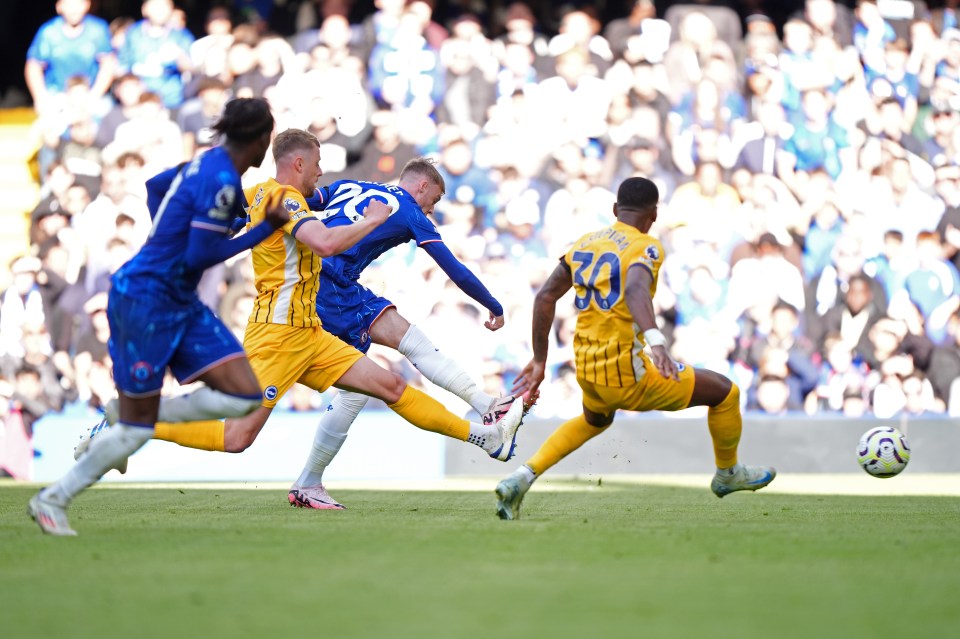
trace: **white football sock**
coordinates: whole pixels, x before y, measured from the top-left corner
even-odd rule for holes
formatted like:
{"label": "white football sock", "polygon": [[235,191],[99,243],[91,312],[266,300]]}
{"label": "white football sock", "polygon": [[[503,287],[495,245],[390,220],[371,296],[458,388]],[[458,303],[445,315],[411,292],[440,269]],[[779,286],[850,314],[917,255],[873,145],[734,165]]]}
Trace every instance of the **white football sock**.
{"label": "white football sock", "polygon": [[173,423],[242,417],[254,411],[262,402],[262,397],[245,397],[227,394],[204,386],[190,393],[178,396],[161,398],[158,417],[157,421]]}
{"label": "white football sock", "polygon": [[327,408],[318,425],[312,447],[306,465],[293,487],[307,487],[320,485],[326,468],[336,455],[345,441],[350,427],[369,399],[366,395],[341,390]]}
{"label": "white football sock", "polygon": [[63,505],[67,504],[81,492],[97,481],[108,471],[116,467],[150,440],[154,433],[154,429],[118,423],[106,429],[93,439],[87,452],[59,481],[45,489],[44,495],[52,498]]}
{"label": "white football sock", "polygon": [[534,482],[537,477],[536,475],[530,467],[526,465],[523,465],[515,471],[514,474],[523,483],[528,487]]}
{"label": "white football sock", "polygon": [[494,398],[481,391],[479,387],[457,363],[441,353],[418,327],[411,325],[399,344],[398,350],[430,381],[461,398],[481,415],[488,410],[493,402]]}
{"label": "white football sock", "polygon": [[467,442],[479,446],[489,454],[494,452],[500,448],[502,441],[499,427],[495,425],[487,425],[471,422]]}

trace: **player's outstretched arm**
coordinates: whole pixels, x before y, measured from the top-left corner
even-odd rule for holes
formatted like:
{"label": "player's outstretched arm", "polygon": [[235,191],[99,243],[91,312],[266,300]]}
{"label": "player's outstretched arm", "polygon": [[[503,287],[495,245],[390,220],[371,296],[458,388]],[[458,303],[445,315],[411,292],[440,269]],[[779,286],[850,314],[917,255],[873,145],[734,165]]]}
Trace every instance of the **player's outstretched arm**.
{"label": "player's outstretched arm", "polygon": [[255,246],[267,238],[277,229],[289,222],[289,213],[280,205],[267,210],[263,221],[252,227],[247,233],[234,237],[229,237],[230,227],[225,227],[221,230],[213,230],[207,225],[201,226],[195,225],[191,227],[185,258],[188,268],[201,270],[223,261]]}
{"label": "player's outstretched arm", "polygon": [[625,291],[625,300],[635,323],[643,333],[646,343],[651,347],[652,361],[662,376],[679,381],[679,372],[676,364],[667,352],[666,347],[666,340],[657,327],[654,308],[650,289],[653,283],[653,276],[647,268],[638,264],[633,264],[628,270]]}
{"label": "player's outstretched arm", "polygon": [[533,358],[524,368],[513,384],[513,393],[520,394],[535,391],[544,379],[549,343],[549,337],[555,317],[557,301],[572,287],[572,278],[568,265],[561,261],[535,296],[533,313],[532,336]]}
{"label": "player's outstretched arm", "polygon": [[490,319],[483,325],[493,332],[504,326],[503,308],[477,276],[458,260],[444,243],[440,241],[431,241],[425,243],[421,246],[460,289],[470,297],[485,307],[490,313]]}
{"label": "player's outstretched arm", "polygon": [[393,211],[392,207],[378,200],[371,199],[363,213],[363,219],[356,223],[333,227],[328,227],[322,223],[316,224],[312,223],[300,225],[294,232],[294,237],[299,241],[307,245],[315,253],[321,257],[329,257],[346,251],[383,223]]}

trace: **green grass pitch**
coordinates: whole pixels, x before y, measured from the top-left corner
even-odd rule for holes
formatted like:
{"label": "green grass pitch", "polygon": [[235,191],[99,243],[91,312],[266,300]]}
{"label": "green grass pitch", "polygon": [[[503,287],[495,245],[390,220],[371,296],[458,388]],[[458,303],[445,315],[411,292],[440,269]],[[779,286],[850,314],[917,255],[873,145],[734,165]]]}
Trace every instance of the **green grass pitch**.
{"label": "green grass pitch", "polygon": [[159,487],[146,489],[97,488],[80,497],[70,511],[79,538],[45,537],[23,512],[34,487],[0,484],[0,636],[5,638],[300,637],[455,638],[818,637],[954,637],[960,627],[960,498],[815,496],[768,493],[736,494],[719,501],[708,490],[605,483],[587,490],[530,492],[519,522],[502,522],[495,518],[491,492],[334,491],[351,508],[343,513],[295,510],[286,505],[284,491]]}

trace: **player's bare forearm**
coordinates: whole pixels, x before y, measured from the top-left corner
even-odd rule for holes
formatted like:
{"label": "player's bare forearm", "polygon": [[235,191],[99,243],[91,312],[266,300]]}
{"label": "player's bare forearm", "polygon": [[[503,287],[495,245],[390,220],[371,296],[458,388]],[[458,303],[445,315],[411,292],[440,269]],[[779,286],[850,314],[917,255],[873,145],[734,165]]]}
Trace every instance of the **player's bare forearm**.
{"label": "player's bare forearm", "polygon": [[656,318],[651,295],[649,291],[652,284],[652,275],[647,269],[636,264],[628,270],[625,292],[625,300],[636,325],[643,331],[657,327]]}
{"label": "player's bare forearm", "polygon": [[94,82],[91,88],[91,92],[98,98],[102,97],[110,90],[116,73],[117,65],[117,59],[111,54],[103,56],[100,60],[100,66]]}
{"label": "player's bare forearm", "polygon": [[[679,381],[679,371],[677,366],[670,356],[666,349],[665,340],[657,329],[656,318],[650,291],[653,281],[653,276],[647,269],[639,265],[633,265],[628,271],[625,292],[625,300],[636,325],[644,335],[646,341],[651,348],[651,360],[663,378]],[[654,343],[650,340],[655,336],[659,336],[660,343]]]}
{"label": "player's bare forearm", "polygon": [[47,96],[47,88],[45,83],[43,66],[38,62],[34,60],[27,60],[24,71],[25,81],[32,98],[36,102],[40,102]]}
{"label": "player's bare forearm", "polygon": [[379,224],[365,220],[354,224],[335,227],[326,229],[327,233],[313,249],[320,257],[329,257],[348,250],[374,230]]}
{"label": "player's bare forearm", "polygon": [[369,234],[386,220],[393,209],[379,201],[373,201],[368,205],[363,219],[356,223],[333,227],[327,227],[322,223],[311,222],[300,226],[294,233],[294,237],[299,241],[305,244],[315,253],[321,257],[330,257],[346,251]]}
{"label": "player's bare forearm", "polygon": [[555,317],[557,301],[572,287],[572,279],[569,271],[563,263],[556,267],[535,297],[533,313],[532,338],[532,346],[535,360],[545,363],[547,356],[549,339],[549,335]]}

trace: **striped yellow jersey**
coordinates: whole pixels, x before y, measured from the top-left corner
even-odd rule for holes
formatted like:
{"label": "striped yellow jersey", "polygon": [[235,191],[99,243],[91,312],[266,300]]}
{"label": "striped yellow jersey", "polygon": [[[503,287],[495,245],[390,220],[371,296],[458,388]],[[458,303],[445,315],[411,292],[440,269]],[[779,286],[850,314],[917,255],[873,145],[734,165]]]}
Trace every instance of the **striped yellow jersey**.
{"label": "striped yellow jersey", "polygon": [[[257,298],[248,322],[281,324],[299,327],[312,327],[322,325],[315,308],[322,260],[307,246],[293,238],[294,230],[301,224],[316,217],[309,209],[302,195],[293,188],[284,186],[272,178],[265,182],[246,189],[245,194],[248,204],[248,224],[255,225],[264,219],[268,202],[274,202],[282,195],[282,203],[290,214],[290,221],[252,249]],[[277,193],[278,189],[286,189],[281,193]]]}
{"label": "striped yellow jersey", "polygon": [[644,345],[643,337],[627,306],[624,292],[629,267],[637,265],[648,270],[653,278],[650,293],[652,297],[656,289],[659,270],[663,260],[663,250],[659,241],[632,226],[617,222],[611,226],[585,235],[579,239],[562,259],[570,269],[576,294],[575,304],[579,312],[574,338],[577,377],[602,386],[621,387],[632,385],[642,378],[644,369],[640,354]]}

